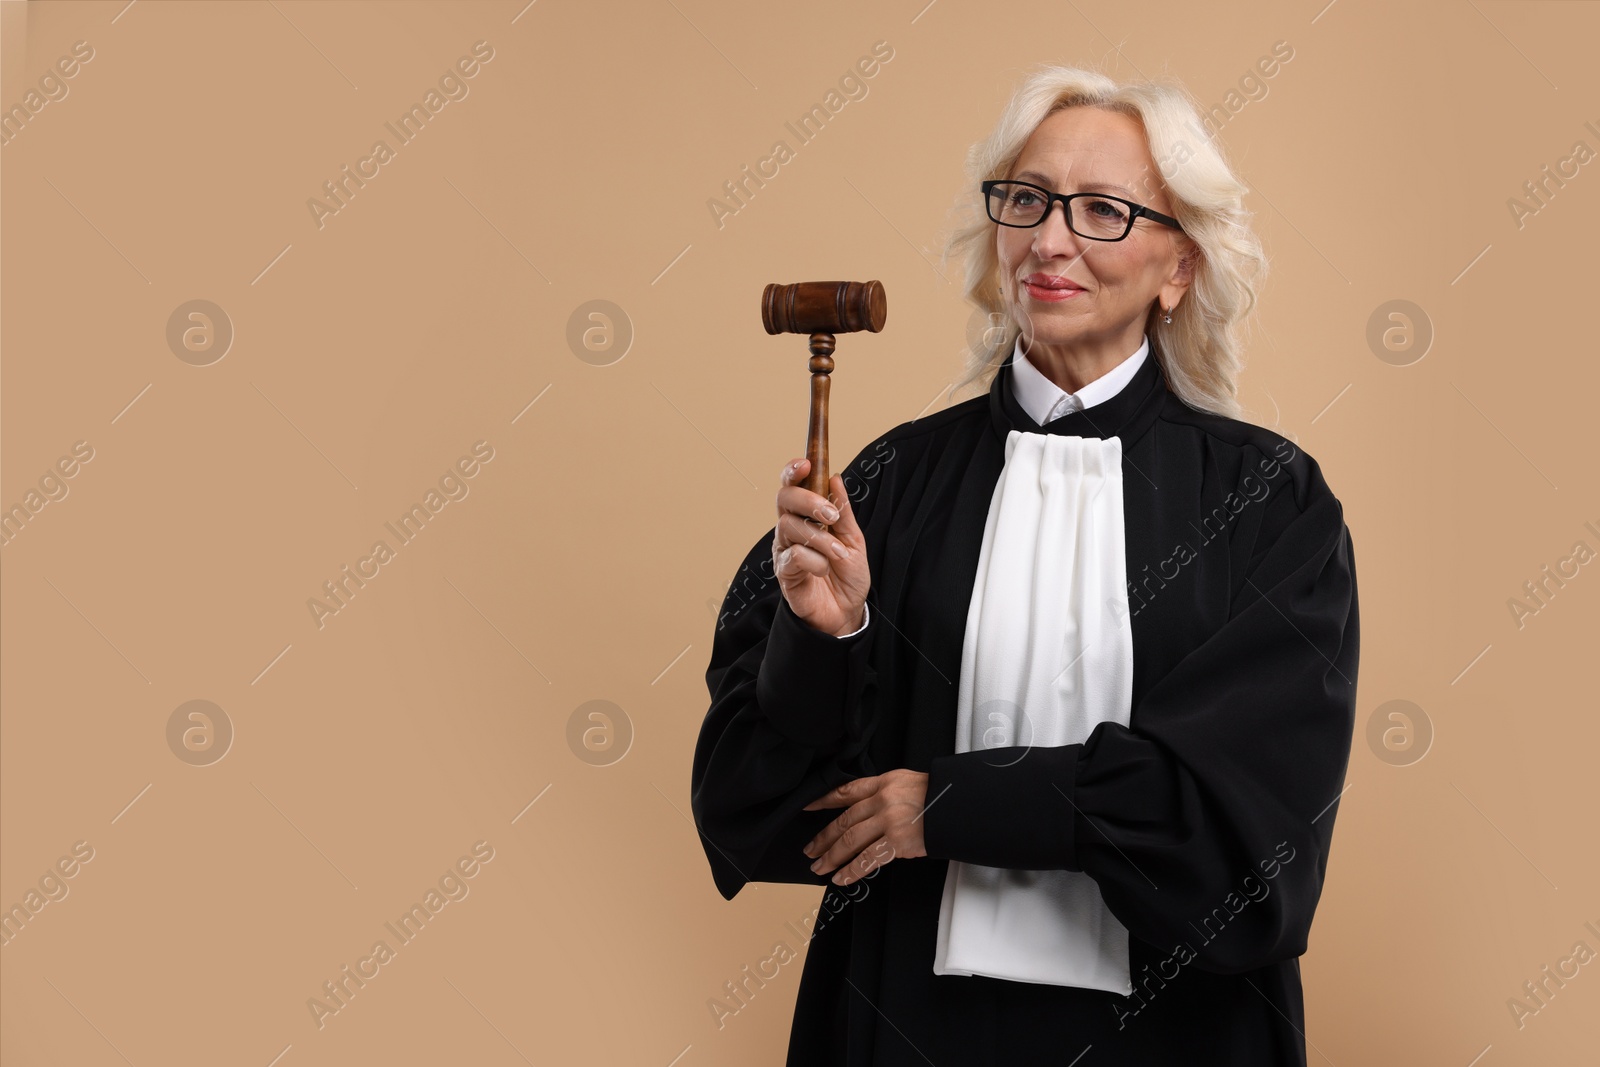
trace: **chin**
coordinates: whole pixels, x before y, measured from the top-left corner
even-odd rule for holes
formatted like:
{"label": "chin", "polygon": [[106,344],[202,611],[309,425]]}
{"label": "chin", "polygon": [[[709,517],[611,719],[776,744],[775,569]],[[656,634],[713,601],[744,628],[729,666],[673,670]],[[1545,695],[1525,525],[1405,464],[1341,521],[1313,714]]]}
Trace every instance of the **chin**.
{"label": "chin", "polygon": [[1037,314],[1030,316],[1032,330],[1025,324],[1022,329],[1024,338],[1048,344],[1070,343],[1083,337],[1090,332],[1079,316],[1069,315]]}

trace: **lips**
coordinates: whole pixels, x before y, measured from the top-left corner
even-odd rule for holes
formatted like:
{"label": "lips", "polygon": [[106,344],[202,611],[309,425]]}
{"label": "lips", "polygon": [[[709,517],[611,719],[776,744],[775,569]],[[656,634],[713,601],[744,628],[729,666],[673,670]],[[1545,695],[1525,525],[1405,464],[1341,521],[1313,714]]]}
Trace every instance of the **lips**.
{"label": "lips", "polygon": [[1024,279],[1025,283],[1039,288],[1057,290],[1084,290],[1084,287],[1063,276],[1053,276],[1040,273],[1035,273]]}

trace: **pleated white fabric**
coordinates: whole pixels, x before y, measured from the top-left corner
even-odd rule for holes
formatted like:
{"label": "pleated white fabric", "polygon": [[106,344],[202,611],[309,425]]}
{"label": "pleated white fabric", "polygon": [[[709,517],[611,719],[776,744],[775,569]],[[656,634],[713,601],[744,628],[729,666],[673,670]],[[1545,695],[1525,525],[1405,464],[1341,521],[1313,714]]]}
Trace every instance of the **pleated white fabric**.
{"label": "pleated white fabric", "polygon": [[[965,632],[957,708],[956,753],[1014,746],[1051,747],[1082,743],[1099,721],[1130,722],[1133,654],[1126,585],[1121,440],[1009,431],[1004,464],[991,500]],[[951,861],[940,909],[934,972],[943,975],[973,975],[1131,994],[1128,931],[1108,910],[1092,877],[1078,871],[1004,869]],[[1033,813],[1018,810],[1013,817],[1028,820]]]}

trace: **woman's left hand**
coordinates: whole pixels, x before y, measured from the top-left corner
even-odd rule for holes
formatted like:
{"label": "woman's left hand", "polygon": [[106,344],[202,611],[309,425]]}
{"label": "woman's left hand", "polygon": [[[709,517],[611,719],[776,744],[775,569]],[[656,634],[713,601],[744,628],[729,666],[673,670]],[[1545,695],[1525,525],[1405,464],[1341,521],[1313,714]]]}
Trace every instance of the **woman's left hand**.
{"label": "woman's left hand", "polygon": [[929,775],[900,768],[880,775],[854,779],[827,793],[805,806],[805,811],[846,806],[846,810],[811,841],[803,850],[807,856],[820,857],[811,869],[820,875],[844,865],[831,880],[838,885],[850,884],[895,859],[926,856],[922,819]]}

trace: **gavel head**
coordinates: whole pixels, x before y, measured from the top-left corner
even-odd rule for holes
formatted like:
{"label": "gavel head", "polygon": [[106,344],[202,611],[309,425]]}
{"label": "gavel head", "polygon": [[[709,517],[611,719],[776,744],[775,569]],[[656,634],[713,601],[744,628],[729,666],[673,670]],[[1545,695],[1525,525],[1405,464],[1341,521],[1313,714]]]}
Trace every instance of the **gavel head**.
{"label": "gavel head", "polygon": [[823,281],[785,284],[771,283],[765,287],[762,302],[763,323],[768,333],[831,334],[862,331],[881,332],[886,320],[886,296],[881,282],[874,280],[865,282]]}

